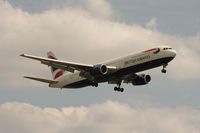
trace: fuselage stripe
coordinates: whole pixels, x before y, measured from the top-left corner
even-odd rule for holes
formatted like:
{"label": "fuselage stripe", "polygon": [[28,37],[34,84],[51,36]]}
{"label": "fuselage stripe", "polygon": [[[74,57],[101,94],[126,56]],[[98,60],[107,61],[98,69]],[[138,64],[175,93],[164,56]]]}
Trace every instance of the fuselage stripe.
{"label": "fuselage stripe", "polygon": [[154,48],[152,49],[151,49],[144,51],[145,53],[148,52],[159,50],[159,48]]}

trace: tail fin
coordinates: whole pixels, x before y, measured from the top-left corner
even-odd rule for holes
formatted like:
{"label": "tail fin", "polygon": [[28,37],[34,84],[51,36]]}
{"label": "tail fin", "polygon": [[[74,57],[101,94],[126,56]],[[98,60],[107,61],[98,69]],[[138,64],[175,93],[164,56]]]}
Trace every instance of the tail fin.
{"label": "tail fin", "polygon": [[[54,67],[51,66],[51,70],[53,77],[54,80],[60,77],[64,74],[64,70]],[[48,58],[52,59],[57,60],[56,56],[52,53],[54,52],[51,52],[51,51],[47,53]]]}

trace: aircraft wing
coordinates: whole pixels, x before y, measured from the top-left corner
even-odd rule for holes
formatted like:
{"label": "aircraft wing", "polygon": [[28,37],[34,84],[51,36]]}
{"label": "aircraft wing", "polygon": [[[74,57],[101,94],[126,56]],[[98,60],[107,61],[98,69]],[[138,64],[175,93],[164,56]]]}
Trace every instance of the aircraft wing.
{"label": "aircraft wing", "polygon": [[123,80],[123,83],[128,83],[132,82],[132,80],[138,76],[136,73],[132,73],[124,76],[119,77],[118,75],[117,77],[115,76],[111,77],[108,81],[109,84],[117,84],[122,82]]}
{"label": "aircraft wing", "polygon": [[81,64],[77,63],[69,62],[58,60],[57,60],[46,58],[35,56],[30,55],[26,54],[24,54],[20,55],[20,56],[36,60],[41,61],[41,63],[49,66],[53,66],[61,69],[63,69],[68,71],[69,68],[71,71],[77,70],[79,71],[86,70],[93,67],[93,65]]}
{"label": "aircraft wing", "polygon": [[132,82],[132,80],[136,78],[137,76],[138,78],[138,75],[134,73],[127,75],[123,77],[124,83],[128,83]]}
{"label": "aircraft wing", "polygon": [[55,84],[59,82],[55,80],[51,80],[42,78],[34,77],[24,76],[24,78],[31,79],[32,80],[39,81],[45,83]]}
{"label": "aircraft wing", "polygon": [[[82,72],[83,72],[94,67],[94,65],[84,64],[76,63],[72,62],[68,62],[60,60],[51,59],[42,57],[35,56],[26,54],[21,54],[20,56],[36,60],[41,61],[41,63],[46,65],[55,67],[68,71],[73,73],[76,70]],[[116,70],[116,67],[112,66],[107,66],[107,68],[112,70]]]}

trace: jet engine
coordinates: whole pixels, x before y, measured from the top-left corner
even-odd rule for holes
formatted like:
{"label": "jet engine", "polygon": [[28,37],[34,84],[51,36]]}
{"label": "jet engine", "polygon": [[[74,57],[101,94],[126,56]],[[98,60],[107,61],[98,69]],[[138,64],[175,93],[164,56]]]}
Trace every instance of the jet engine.
{"label": "jet engine", "polygon": [[140,74],[142,75],[138,75],[135,77],[134,78],[132,81],[132,84],[135,85],[143,85],[148,84],[151,80],[151,76],[150,75]]}
{"label": "jet engine", "polygon": [[108,73],[108,69],[106,65],[100,64],[98,65],[94,65],[94,66],[91,70],[90,68],[90,73],[93,75],[104,75]]}

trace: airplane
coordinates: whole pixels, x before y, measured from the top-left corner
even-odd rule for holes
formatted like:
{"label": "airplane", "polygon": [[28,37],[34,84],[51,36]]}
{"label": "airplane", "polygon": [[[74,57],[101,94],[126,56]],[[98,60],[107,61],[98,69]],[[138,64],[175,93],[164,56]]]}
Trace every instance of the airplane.
{"label": "airplane", "polygon": [[101,63],[92,65],[90,64],[84,64],[64,61],[62,60],[58,60],[55,55],[51,51],[47,53],[48,58],[44,58],[42,57],[25,54],[21,54],[20,56],[40,61],[42,65],[43,64],[51,67],[51,70],[53,77],[52,81],[51,79],[40,78],[36,77],[24,76],[24,78],[30,79],[46,83],[48,83],[50,88],[61,88],[76,89],[84,87],[91,86],[98,87],[98,83],[108,82],[108,84],[115,84],[118,86],[114,87],[114,91],[123,92],[125,88],[121,88],[121,83],[131,83],[135,86],[146,85],[151,81],[151,76],[147,74],[137,74],[137,73],[150,69],[162,66],[161,73],[167,73],[166,68],[169,62],[173,60],[176,55],[176,51],[171,48],[172,47],[166,46],[159,46],[161,47],[152,48],[141,52],[136,54],[132,54],[122,57]]}

